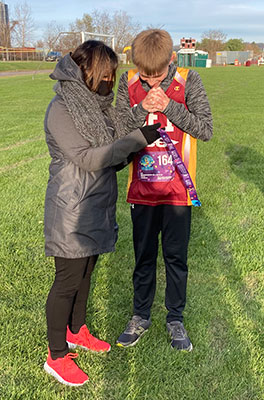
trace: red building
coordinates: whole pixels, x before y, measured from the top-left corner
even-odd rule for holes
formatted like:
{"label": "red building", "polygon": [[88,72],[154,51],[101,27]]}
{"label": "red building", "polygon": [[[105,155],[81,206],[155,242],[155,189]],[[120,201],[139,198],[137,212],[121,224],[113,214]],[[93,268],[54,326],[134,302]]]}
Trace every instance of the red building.
{"label": "red building", "polygon": [[183,49],[193,49],[195,50],[196,43],[196,39],[190,38],[182,38],[180,41],[180,48]]}

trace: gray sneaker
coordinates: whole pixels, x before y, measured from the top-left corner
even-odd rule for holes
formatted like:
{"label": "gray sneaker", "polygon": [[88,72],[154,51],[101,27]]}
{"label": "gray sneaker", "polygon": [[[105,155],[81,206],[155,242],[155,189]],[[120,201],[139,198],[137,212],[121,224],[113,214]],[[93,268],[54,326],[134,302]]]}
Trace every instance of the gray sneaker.
{"label": "gray sneaker", "polygon": [[134,315],[130,321],[129,322],[125,330],[119,337],[117,340],[116,344],[121,347],[126,347],[133,346],[137,343],[140,338],[148,329],[151,324],[151,322],[150,318],[148,319],[144,319],[137,315]]}
{"label": "gray sneaker", "polygon": [[180,322],[175,320],[167,323],[167,328],[169,333],[171,337],[171,347],[174,349],[188,351],[188,352],[192,351],[193,347],[191,342],[185,329],[183,323]]}

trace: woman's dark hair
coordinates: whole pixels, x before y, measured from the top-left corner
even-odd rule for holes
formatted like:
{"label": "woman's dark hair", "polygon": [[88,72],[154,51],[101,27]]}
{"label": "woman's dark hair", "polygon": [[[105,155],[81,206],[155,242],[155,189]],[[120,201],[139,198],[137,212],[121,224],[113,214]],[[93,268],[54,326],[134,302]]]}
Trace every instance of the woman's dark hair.
{"label": "woman's dark hair", "polygon": [[[108,46],[101,41],[93,40],[88,40],[80,45],[71,55],[72,58],[75,62],[80,68],[82,72],[84,81],[88,87],[91,91],[96,92],[97,89],[100,82],[105,76],[109,76],[113,82],[115,82],[116,76],[116,72],[118,65],[118,58],[115,52]],[[113,87],[112,86],[112,82],[109,82],[109,86]]]}

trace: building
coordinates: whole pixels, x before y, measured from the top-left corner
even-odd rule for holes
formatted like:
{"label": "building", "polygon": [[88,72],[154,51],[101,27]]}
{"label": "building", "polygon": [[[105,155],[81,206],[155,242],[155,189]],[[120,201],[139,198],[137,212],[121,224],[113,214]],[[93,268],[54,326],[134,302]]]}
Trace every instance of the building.
{"label": "building", "polygon": [[196,43],[196,39],[190,38],[182,38],[180,41],[180,48],[183,49],[191,49],[195,50]]}
{"label": "building", "polygon": [[243,64],[248,60],[252,58],[253,58],[253,51],[220,51],[216,52],[216,64],[235,64],[235,60],[238,60],[239,63]]}
{"label": "building", "polygon": [[208,53],[200,50],[195,50],[196,44],[196,39],[190,38],[182,38],[180,41],[180,49],[177,53],[177,63],[179,67],[206,67],[208,63]]}
{"label": "building", "polygon": [[9,47],[10,45],[10,37],[9,24],[9,20],[8,5],[3,2],[0,1],[0,46]]}
{"label": "building", "polygon": [[179,67],[207,67],[211,66],[208,59],[208,53],[200,50],[190,49],[180,49],[177,54],[177,63]]}
{"label": "building", "polygon": [[9,21],[8,6],[8,5],[0,1],[0,23],[4,25],[8,25]]}

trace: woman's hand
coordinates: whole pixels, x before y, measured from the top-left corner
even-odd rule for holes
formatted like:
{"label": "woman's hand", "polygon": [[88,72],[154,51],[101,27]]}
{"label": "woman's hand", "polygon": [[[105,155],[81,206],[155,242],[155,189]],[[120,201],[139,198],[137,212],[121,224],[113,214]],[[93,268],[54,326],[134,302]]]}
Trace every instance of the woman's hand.
{"label": "woman's hand", "polygon": [[150,144],[160,138],[160,135],[158,131],[156,130],[162,125],[159,123],[157,123],[153,125],[147,125],[140,128],[139,128],[144,136],[148,144]]}

